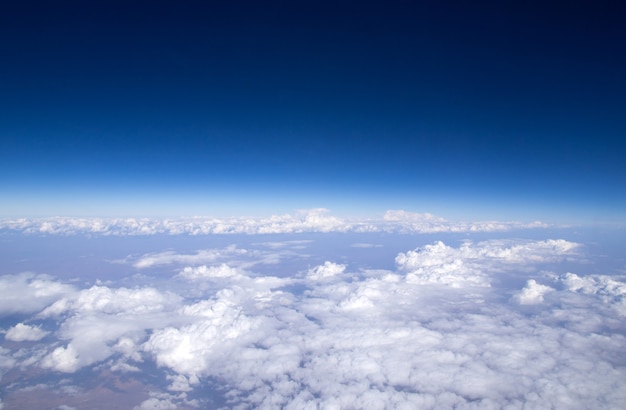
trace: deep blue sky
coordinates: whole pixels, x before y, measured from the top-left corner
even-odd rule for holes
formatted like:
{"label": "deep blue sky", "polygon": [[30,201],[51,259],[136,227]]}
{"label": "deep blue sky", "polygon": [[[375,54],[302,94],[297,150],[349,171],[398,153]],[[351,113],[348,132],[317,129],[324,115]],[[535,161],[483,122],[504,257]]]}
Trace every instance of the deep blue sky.
{"label": "deep blue sky", "polygon": [[356,212],[394,208],[443,214],[530,218],[569,215],[586,218],[624,218],[626,206],[626,26],[619,2],[598,4],[511,2],[342,2],[292,1],[272,4],[233,2],[26,2],[0,4],[0,164],[1,216],[169,213],[174,214],[250,213],[319,206]]}

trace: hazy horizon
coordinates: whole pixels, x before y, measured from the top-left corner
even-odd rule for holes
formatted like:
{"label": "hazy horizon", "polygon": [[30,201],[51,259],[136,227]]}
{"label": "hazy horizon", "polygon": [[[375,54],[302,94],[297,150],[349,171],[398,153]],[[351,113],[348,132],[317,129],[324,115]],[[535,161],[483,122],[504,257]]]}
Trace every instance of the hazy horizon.
{"label": "hazy horizon", "polygon": [[623,5],[605,2],[317,1],[59,1],[7,1],[0,4],[0,243],[0,409],[64,410],[159,409],[618,409],[626,403],[626,33]]}

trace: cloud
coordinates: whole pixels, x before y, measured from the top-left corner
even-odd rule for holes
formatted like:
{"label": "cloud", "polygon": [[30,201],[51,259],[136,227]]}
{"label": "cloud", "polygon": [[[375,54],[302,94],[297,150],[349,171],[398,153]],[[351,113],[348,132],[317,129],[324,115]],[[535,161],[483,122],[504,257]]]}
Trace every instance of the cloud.
{"label": "cloud", "polygon": [[130,360],[140,360],[138,342],[144,338],[146,330],[178,321],[178,315],[174,314],[180,305],[181,297],[169,292],[161,292],[153,288],[130,289],[126,288],[111,288],[104,286],[93,286],[67,297],[59,299],[41,312],[38,317],[45,318],[52,317],[61,318],[66,317],[57,333],[57,337],[63,341],[69,341],[67,345],[56,348],[41,360],[41,366],[61,372],[71,373],[85,366],[100,362],[115,354],[122,354]]}
{"label": "cloud", "polygon": [[195,264],[211,262],[227,257],[240,256],[246,255],[249,252],[243,249],[239,249],[234,246],[230,246],[220,250],[215,249],[199,250],[194,254],[179,254],[173,251],[169,251],[145,255],[133,263],[133,267],[140,269],[150,268],[155,266],[171,264]]}
{"label": "cloud", "polygon": [[445,219],[429,213],[415,213],[402,210],[389,210],[384,215],[383,219],[385,222],[383,230],[393,232],[407,233],[410,232],[431,233],[440,232],[489,232],[506,231],[514,229],[544,228],[548,225],[538,221],[529,223],[493,221],[481,222],[451,222]]}
{"label": "cloud", "polygon": [[384,246],[380,244],[362,243],[355,243],[351,245],[351,247],[356,248],[379,248]]}
{"label": "cloud", "polygon": [[605,275],[589,275],[584,277],[568,272],[560,279],[568,290],[577,294],[581,294],[593,296],[610,307],[621,316],[626,316],[626,283],[617,278]]}
{"label": "cloud", "polygon": [[[356,278],[329,282],[309,281],[310,289],[299,297],[286,297],[282,290],[266,293],[263,304],[254,304],[255,292],[240,285],[219,292],[214,299],[190,306],[186,313],[200,318],[195,323],[155,332],[144,347],[161,364],[188,378],[192,386],[202,383],[203,377],[214,377],[230,385],[229,406],[234,408],[377,407],[501,407],[523,405],[566,407],[603,407],[603,403],[618,403],[622,396],[613,386],[621,380],[604,372],[616,364],[605,349],[615,354],[626,345],[623,337],[616,335],[598,340],[575,328],[553,326],[549,313],[531,317],[507,304],[484,305],[492,293],[489,287],[467,286],[460,278],[455,282],[464,286],[451,287],[444,281],[413,281],[410,273],[423,269],[437,270],[449,264],[487,281],[504,267],[534,264],[563,258],[577,248],[576,244],[559,241],[490,242],[467,243],[456,249],[439,242],[398,256],[399,272],[379,270]],[[328,262],[308,271],[307,280],[342,275],[347,267]],[[524,301],[538,301],[549,289],[530,280],[522,294],[530,295]],[[595,377],[591,385],[580,367],[587,368]],[[584,392],[577,388],[582,382],[590,387]]]}
{"label": "cloud", "polygon": [[10,350],[0,346],[0,380],[5,372],[15,367],[16,363],[16,359],[12,355]]}
{"label": "cloud", "polygon": [[190,280],[198,280],[216,278],[224,278],[240,276],[239,270],[231,267],[225,264],[221,264],[221,265],[209,267],[205,265],[195,267],[189,266],[184,268],[179,275],[184,278]]}
{"label": "cloud", "polygon": [[432,283],[449,285],[453,287],[459,287],[467,285],[484,286],[490,286],[490,272],[508,269],[516,265],[551,262],[562,260],[570,255],[574,255],[580,244],[562,240],[528,241],[519,242],[495,240],[476,243],[465,242],[458,248],[450,247],[439,241],[415,250],[399,254],[396,258],[396,263],[400,271],[406,272],[408,282],[425,284]]}
{"label": "cloud", "polygon": [[45,275],[39,275],[31,273],[21,273],[16,275],[8,275],[0,276],[0,294],[2,294],[2,298],[0,298],[0,315],[7,315],[17,313],[31,313],[39,311],[50,303],[61,297],[76,292],[73,286],[57,282],[51,276]]}
{"label": "cloud", "polygon": [[61,372],[70,373],[74,372],[80,368],[82,364],[90,364],[91,362],[79,363],[78,352],[71,343],[64,347],[58,347],[54,350],[42,360],[41,365],[44,368],[50,368]]}
{"label": "cloud", "polygon": [[183,393],[177,396],[170,394],[164,393],[150,392],[151,397],[145,400],[137,406],[132,409],[137,410],[142,410],[146,409],[157,410],[168,410],[186,408],[198,408],[199,406],[196,400],[188,400]]}
{"label": "cloud", "polygon": [[114,289],[104,286],[92,286],[91,288],[80,291],[70,297],[62,298],[44,310],[39,316],[45,317],[62,314],[67,311],[86,313],[127,314],[141,314],[162,311],[169,305],[177,305],[181,298],[171,293],[163,293],[153,288],[142,288],[136,289],[120,288]]}
{"label": "cloud", "polygon": [[346,265],[342,265],[338,264],[328,261],[327,260],[324,264],[310,269],[307,274],[307,278],[311,280],[321,280],[329,278],[334,277],[343,273],[346,269]]}
{"label": "cloud", "polygon": [[517,299],[520,304],[537,304],[543,302],[544,296],[547,293],[556,290],[548,286],[539,284],[535,280],[531,279],[527,283],[526,287],[517,295]]}
{"label": "cloud", "polygon": [[5,339],[13,341],[36,341],[40,340],[46,336],[49,332],[43,330],[39,327],[26,325],[22,323],[19,323],[14,326],[8,329],[5,335]]}
{"label": "cloud", "polygon": [[224,218],[198,217],[174,219],[99,218],[76,218],[62,217],[31,219],[25,218],[0,220],[0,230],[18,231],[27,234],[62,235],[87,234],[111,236],[160,235],[261,234],[279,234],[313,232],[374,232],[407,233],[462,232],[486,232],[507,231],[515,229],[528,229],[545,228],[549,226],[541,222],[525,223],[512,221],[462,222],[451,221],[426,213],[414,213],[401,210],[391,210],[386,212],[382,218],[356,218],[346,219],[331,215],[327,209],[316,208],[298,211],[294,214],[276,215],[263,218],[250,218],[240,217]]}
{"label": "cloud", "polygon": [[[55,338],[36,362],[43,368],[70,374],[95,363],[121,370],[142,368],[136,363],[152,361],[163,370],[164,389],[171,393],[154,394],[136,408],[180,406],[186,394],[210,391],[210,395],[222,394],[223,408],[522,408],[619,408],[626,398],[626,372],[623,359],[626,340],[623,334],[626,284],[621,277],[541,271],[542,264],[568,261],[568,269],[584,250],[579,244],[559,239],[468,241],[455,247],[439,241],[397,254],[395,269],[355,270],[357,264],[339,264],[329,261],[302,272],[272,277],[236,267],[229,261],[207,264],[195,253],[188,259],[159,254],[157,263],[189,263],[173,279],[178,286],[196,289],[202,284],[218,283],[187,299],[165,289],[95,286],[56,297],[38,317],[54,317],[62,326],[46,340]],[[496,280],[504,273],[516,279],[509,281]],[[265,258],[260,252],[251,257]]]}

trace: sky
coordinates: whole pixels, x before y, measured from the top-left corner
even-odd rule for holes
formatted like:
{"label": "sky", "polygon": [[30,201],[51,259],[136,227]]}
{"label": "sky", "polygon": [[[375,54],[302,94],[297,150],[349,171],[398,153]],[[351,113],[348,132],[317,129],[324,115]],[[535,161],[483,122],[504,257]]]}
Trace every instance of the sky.
{"label": "sky", "polygon": [[626,403],[626,141],[626,15],[618,2],[557,2],[339,1],[231,2],[203,1],[27,1],[0,3],[0,409],[343,409],[494,409],[616,409]]}
{"label": "sky", "polygon": [[458,218],[569,221],[625,221],[626,144],[626,35],[619,3],[469,2],[245,2],[157,1],[33,2],[4,2],[0,7],[0,187],[1,217],[77,216],[268,215],[275,212],[324,207],[343,214],[383,213],[386,209],[404,209]]}

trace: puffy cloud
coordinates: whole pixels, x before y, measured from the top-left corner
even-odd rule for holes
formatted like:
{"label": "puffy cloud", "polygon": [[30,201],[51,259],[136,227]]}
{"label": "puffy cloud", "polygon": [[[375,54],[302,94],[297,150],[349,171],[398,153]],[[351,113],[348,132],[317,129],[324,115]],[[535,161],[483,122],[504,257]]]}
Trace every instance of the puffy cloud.
{"label": "puffy cloud", "polygon": [[562,282],[569,291],[581,294],[595,296],[594,300],[598,299],[609,306],[622,316],[626,316],[626,283],[620,281],[616,278],[604,275],[591,275],[583,277],[577,275],[569,272],[562,277]]}
{"label": "puffy cloud", "polygon": [[533,278],[527,282],[527,284],[517,296],[517,299],[520,304],[537,304],[543,302],[543,298],[546,293],[556,290],[548,286],[539,284]]}
{"label": "puffy cloud", "polygon": [[[617,364],[610,358],[626,345],[624,338],[616,334],[597,339],[575,328],[554,327],[552,314],[530,317],[504,304],[485,305],[491,288],[449,287],[444,280],[417,282],[407,272],[451,266],[486,279],[508,267],[554,261],[572,254],[576,244],[558,241],[499,242],[492,241],[453,248],[439,242],[398,256],[400,272],[372,271],[338,281],[309,281],[311,289],[297,298],[287,297],[280,291],[269,292],[262,306],[251,302],[256,293],[233,284],[233,288],[219,292],[216,298],[185,307],[185,314],[198,317],[198,321],[184,326],[167,328],[154,333],[144,347],[160,365],[170,367],[195,386],[205,377],[215,377],[230,385],[229,404],[232,408],[381,407],[432,408],[436,406],[490,408],[523,405],[570,407],[603,407],[603,403],[619,403],[623,395],[613,387],[623,375],[620,371],[605,372]],[[345,266],[327,262],[308,271],[307,278],[340,277],[345,271]],[[522,302],[537,302],[550,288],[531,280],[522,292]],[[585,368],[595,376],[591,386],[581,368]],[[578,388],[583,384],[590,386],[586,391]]]}
{"label": "puffy cloud", "polygon": [[137,343],[144,338],[146,330],[173,322],[178,320],[178,315],[172,315],[180,305],[181,297],[169,292],[160,292],[153,288],[140,288],[136,289],[120,288],[114,289],[104,286],[95,286],[78,292],[70,297],[60,299],[41,312],[40,318],[68,315],[57,333],[60,340],[69,340],[68,346],[57,348],[42,359],[40,366],[62,372],[74,372],[80,368],[103,361],[115,353],[120,353],[132,360],[140,359]]}
{"label": "puffy cloud", "polygon": [[223,264],[216,266],[209,266],[203,265],[195,267],[189,266],[185,267],[180,273],[180,276],[190,280],[198,280],[216,278],[224,278],[241,276],[239,270],[231,267],[225,264]]}
{"label": "puffy cloud", "polygon": [[351,245],[351,247],[356,248],[377,248],[382,247],[384,246],[380,244],[362,243],[355,243]]}
{"label": "puffy cloud", "polygon": [[154,410],[187,409],[196,408],[200,407],[197,400],[188,400],[186,397],[184,392],[178,395],[174,395],[166,393],[150,392],[150,397],[132,409],[137,410],[145,410],[149,409]]}
{"label": "puffy cloud", "polygon": [[36,341],[40,340],[46,336],[49,332],[43,330],[39,327],[26,325],[22,323],[19,323],[7,330],[5,335],[5,339],[13,341]]}
{"label": "puffy cloud", "polygon": [[138,410],[148,410],[146,409],[155,410],[176,410],[179,406],[169,398],[162,398],[152,397],[142,402],[139,406],[137,406],[133,409]]}
{"label": "puffy cloud", "polygon": [[120,288],[114,289],[104,286],[96,286],[76,293],[70,297],[61,299],[42,311],[40,316],[45,317],[62,314],[66,311],[85,313],[96,312],[108,314],[127,314],[131,315],[162,311],[168,306],[176,306],[181,298],[171,293],[163,293],[153,288],[142,288],[136,289]]}
{"label": "puffy cloud", "polygon": [[490,280],[489,273],[494,271],[508,269],[515,265],[551,262],[561,260],[575,253],[580,244],[562,240],[528,241],[520,242],[493,240],[475,244],[469,241],[464,243],[458,248],[450,247],[439,241],[415,250],[399,254],[396,258],[396,263],[401,271],[406,272],[408,282],[415,283],[429,283],[444,284],[456,287],[468,285],[483,286],[489,286]]}
{"label": "puffy cloud", "polygon": [[346,265],[337,264],[329,261],[326,261],[323,265],[317,266],[309,270],[307,274],[307,278],[311,280],[320,280],[329,278],[334,277],[341,274],[345,271]]}
{"label": "puffy cloud", "polygon": [[58,347],[54,350],[41,361],[41,366],[45,368],[50,368],[60,372],[71,373],[76,371],[81,365],[78,358],[79,354],[75,347],[71,343],[64,347]]}
{"label": "puffy cloud", "polygon": [[[451,246],[438,242],[397,254],[395,270],[375,269],[361,271],[328,261],[307,271],[281,277],[264,276],[214,258],[209,265],[194,258],[179,274],[190,282],[172,278],[178,286],[194,288],[208,284],[203,293],[187,300],[156,288],[112,288],[100,285],[58,297],[41,315],[55,317],[62,325],[54,335],[60,340],[43,353],[38,363],[45,368],[67,373],[102,362],[121,371],[140,369],[125,361],[154,360],[164,371],[163,389],[175,394],[154,394],[136,408],[173,408],[188,404],[183,395],[202,390],[213,395],[222,394],[223,408],[522,408],[618,408],[626,399],[626,373],[622,357],[626,344],[622,307],[626,285],[620,277],[537,271],[538,264],[576,260],[580,245],[562,240],[492,240]],[[515,280],[495,280],[504,273]],[[185,265],[189,259],[170,259]]]}
{"label": "puffy cloud", "polygon": [[255,325],[257,321],[246,316],[239,305],[236,292],[232,290],[224,290],[219,292],[214,300],[207,300],[185,307],[181,313],[200,319],[181,327],[168,327],[154,332],[144,346],[145,351],[152,353],[156,358],[157,364],[169,367],[189,378],[190,382],[194,384],[198,382],[198,378],[212,365],[212,361],[222,357],[225,353],[234,348],[239,337],[247,334]]}
{"label": "puffy cloud", "polygon": [[22,273],[17,275],[8,275],[0,276],[0,294],[2,294],[2,298],[0,298],[0,315],[6,315],[16,313],[30,313],[39,311],[50,303],[65,295],[75,292],[75,287],[58,282],[48,275],[38,275],[30,273]]}
{"label": "puffy cloud", "polygon": [[88,233],[102,235],[116,235],[123,236],[127,235],[184,234],[194,235],[242,233],[253,234],[346,231],[352,226],[339,218],[328,214],[328,210],[321,208],[299,211],[294,215],[275,215],[265,218],[250,218],[236,217],[223,219],[199,217],[190,218],[154,220],[145,218],[141,219],[131,218],[76,218],[60,217],[37,219],[27,219],[23,218],[11,220],[7,219],[0,221],[0,229],[15,230],[31,234],[65,234]]}

